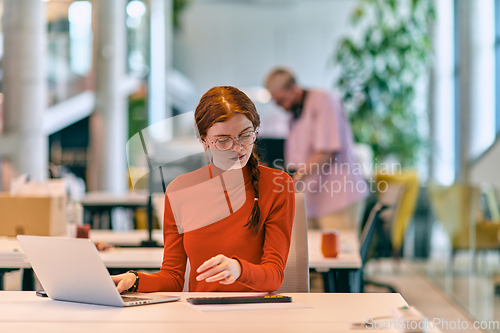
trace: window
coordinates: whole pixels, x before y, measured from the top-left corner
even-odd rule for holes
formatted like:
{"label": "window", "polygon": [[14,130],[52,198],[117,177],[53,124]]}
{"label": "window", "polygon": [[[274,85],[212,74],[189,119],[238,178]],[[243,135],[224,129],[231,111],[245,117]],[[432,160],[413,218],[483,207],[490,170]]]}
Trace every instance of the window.
{"label": "window", "polygon": [[500,0],[495,0],[495,88],[496,92],[495,96],[496,96],[495,102],[496,112],[496,130],[497,138],[500,134]]}

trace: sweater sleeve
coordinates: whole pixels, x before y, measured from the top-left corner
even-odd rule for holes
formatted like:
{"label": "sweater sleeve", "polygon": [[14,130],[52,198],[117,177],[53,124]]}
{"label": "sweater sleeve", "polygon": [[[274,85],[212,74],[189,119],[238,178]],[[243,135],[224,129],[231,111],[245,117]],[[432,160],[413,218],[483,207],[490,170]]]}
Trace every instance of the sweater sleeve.
{"label": "sweater sleeve", "polygon": [[173,213],[170,204],[167,193],[165,195],[165,207],[163,232],[164,236],[164,251],[161,269],[159,272],[151,274],[138,273],[140,278],[138,292],[154,292],[165,291],[174,292],[183,290],[184,282],[184,277],[186,268],[187,256],[185,252],[183,242],[184,234],[179,234]]}
{"label": "sweater sleeve", "polygon": [[257,291],[273,292],[280,288],[284,278],[284,272],[290,247],[292,229],[295,211],[295,198],[294,191],[289,189],[286,183],[289,182],[294,183],[288,175],[284,174],[282,187],[282,191],[278,193],[263,226],[265,235],[262,260],[260,264],[254,264],[240,258],[235,257],[239,262],[241,266],[241,274],[237,281],[244,285]]}

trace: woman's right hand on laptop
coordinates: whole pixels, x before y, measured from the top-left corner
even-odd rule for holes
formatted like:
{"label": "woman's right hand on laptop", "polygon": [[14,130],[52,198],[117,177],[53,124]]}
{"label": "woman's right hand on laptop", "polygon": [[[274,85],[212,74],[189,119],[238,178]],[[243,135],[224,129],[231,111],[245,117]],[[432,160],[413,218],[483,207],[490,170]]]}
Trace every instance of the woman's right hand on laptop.
{"label": "woman's right hand on laptop", "polygon": [[117,288],[117,289],[120,293],[130,288],[134,285],[136,278],[135,274],[127,272],[122,274],[117,275],[113,275],[111,276]]}

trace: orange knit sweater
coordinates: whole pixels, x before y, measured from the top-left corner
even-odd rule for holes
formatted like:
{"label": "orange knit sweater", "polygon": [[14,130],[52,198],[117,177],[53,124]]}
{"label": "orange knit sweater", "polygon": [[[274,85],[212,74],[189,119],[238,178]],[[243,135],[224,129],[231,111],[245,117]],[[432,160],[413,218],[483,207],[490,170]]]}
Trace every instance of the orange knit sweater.
{"label": "orange knit sweater", "polygon": [[[189,291],[224,291],[228,292],[257,291],[273,292],[279,289],[282,283],[289,250],[294,214],[294,189],[292,179],[282,171],[260,166],[259,189],[259,204],[263,225],[256,237],[246,225],[254,203],[254,191],[247,166],[240,170],[223,171],[212,165],[181,176],[169,184],[165,197],[164,232],[164,254],[161,269],[158,273],[148,275],[140,273],[139,292],[170,291],[182,291],[184,283],[186,264],[188,257],[191,265],[189,280]],[[236,259],[241,263],[241,275],[233,284],[227,285],[216,282],[196,281],[196,269],[207,260],[219,254]],[[217,203],[211,188],[207,188],[205,184],[221,184],[227,190]],[[207,222],[194,226],[198,221],[211,218],[213,222]],[[240,181],[230,181],[238,178],[232,177],[239,172]],[[192,220],[191,226],[183,224],[186,220]],[[184,199],[179,200],[179,193],[184,193]],[[190,190],[192,194],[185,195],[185,190]]]}

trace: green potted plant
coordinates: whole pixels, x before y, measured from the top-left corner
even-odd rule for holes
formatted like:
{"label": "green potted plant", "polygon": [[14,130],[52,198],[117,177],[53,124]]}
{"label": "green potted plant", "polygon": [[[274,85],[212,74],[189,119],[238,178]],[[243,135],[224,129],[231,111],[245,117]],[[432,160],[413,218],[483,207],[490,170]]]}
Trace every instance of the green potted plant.
{"label": "green potted plant", "polygon": [[352,16],[352,24],[363,32],[360,39],[348,37],[342,39],[334,58],[340,69],[339,87],[342,93],[346,109],[356,142],[368,144],[373,150],[376,161],[381,162],[392,156],[404,167],[415,165],[419,151],[423,146],[423,141],[417,126],[418,121],[415,109],[416,88],[415,83],[427,72],[431,54],[430,25],[435,18],[434,0],[360,0]]}

